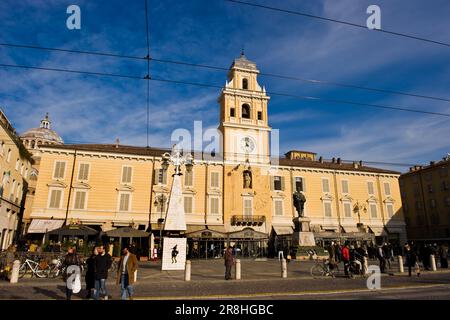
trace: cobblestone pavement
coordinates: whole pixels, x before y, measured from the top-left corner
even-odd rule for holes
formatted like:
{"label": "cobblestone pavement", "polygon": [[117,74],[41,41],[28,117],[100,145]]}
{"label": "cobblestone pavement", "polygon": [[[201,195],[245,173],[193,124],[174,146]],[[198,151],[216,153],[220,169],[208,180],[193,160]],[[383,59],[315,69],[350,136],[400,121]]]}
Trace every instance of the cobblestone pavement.
{"label": "cobblestone pavement", "polygon": [[[219,260],[192,260],[191,282],[184,282],[184,271],[161,271],[160,262],[141,262],[138,274],[138,282],[135,286],[136,299],[372,299],[389,298],[393,299],[404,298],[431,298],[450,299],[450,270],[424,271],[420,277],[414,276],[409,278],[406,273],[401,274],[397,273],[398,267],[395,263],[391,267],[391,273],[383,274],[381,280],[381,290],[368,290],[366,285],[367,279],[360,277],[349,279],[340,274],[335,278],[313,279],[309,271],[314,262],[310,261],[291,261],[288,265],[288,279],[282,279],[279,260],[269,259],[265,261],[241,260],[242,279],[225,281],[223,261]],[[26,278],[19,280],[19,284],[11,284],[5,281],[0,282],[0,299],[65,299],[65,287],[62,279],[46,279]],[[119,289],[115,282],[115,275],[111,275],[107,282],[108,289],[113,299],[119,299]],[[83,291],[79,294],[75,295],[74,299],[82,299]],[[371,261],[369,265],[376,264],[376,261]]]}

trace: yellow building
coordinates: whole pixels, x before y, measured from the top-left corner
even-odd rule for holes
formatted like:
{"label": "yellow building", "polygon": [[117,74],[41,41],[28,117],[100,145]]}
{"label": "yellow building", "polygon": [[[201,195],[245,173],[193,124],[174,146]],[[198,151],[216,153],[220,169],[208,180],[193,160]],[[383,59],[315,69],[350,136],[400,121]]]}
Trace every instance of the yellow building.
{"label": "yellow building", "polygon": [[17,232],[20,232],[21,221],[23,214],[29,175],[31,170],[31,154],[28,153],[17,135],[15,130],[1,109],[0,110],[0,172],[1,176],[0,187],[0,250],[6,249],[16,238]]}
{"label": "yellow building", "polygon": [[[293,218],[298,216],[293,204],[293,191],[302,191],[306,197],[305,216],[311,219],[311,225],[318,241],[342,238],[374,241],[376,236],[404,242],[406,235],[398,183],[399,172],[368,167],[360,163],[345,163],[339,159],[325,161],[314,153],[305,151],[290,151],[284,159],[270,154],[271,129],[267,107],[269,98],[264,87],[259,86],[257,66],[242,54],[231,66],[226,83],[219,97],[220,113],[221,152],[216,155],[196,153],[192,173],[183,172],[183,194],[190,254],[194,256],[218,255],[225,244],[237,245],[245,255],[260,255],[289,242],[293,231]],[[140,229],[150,229],[158,238],[165,214],[172,180],[173,167],[165,171],[162,167],[162,154],[168,151],[164,149],[126,146],[118,144],[54,145],[41,146],[41,162],[31,217],[35,219],[76,220],[88,225],[106,230],[131,224]]]}
{"label": "yellow building", "polygon": [[433,241],[450,241],[450,155],[437,162],[433,161],[427,166],[418,166],[412,167],[408,173],[403,174],[400,178],[400,185],[403,205],[407,227],[408,238],[412,240]]}

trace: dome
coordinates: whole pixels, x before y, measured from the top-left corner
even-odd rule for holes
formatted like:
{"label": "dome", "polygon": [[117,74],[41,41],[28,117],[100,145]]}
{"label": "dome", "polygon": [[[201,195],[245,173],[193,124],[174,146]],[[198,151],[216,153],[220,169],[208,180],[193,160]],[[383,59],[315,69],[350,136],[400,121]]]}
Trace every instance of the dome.
{"label": "dome", "polygon": [[51,122],[47,113],[45,117],[42,121],[41,119],[41,124],[39,128],[34,128],[27,131],[20,136],[20,137],[24,144],[27,149],[36,149],[39,145],[44,144],[42,145],[49,144],[63,144],[64,142],[63,140],[55,131],[51,130]]}

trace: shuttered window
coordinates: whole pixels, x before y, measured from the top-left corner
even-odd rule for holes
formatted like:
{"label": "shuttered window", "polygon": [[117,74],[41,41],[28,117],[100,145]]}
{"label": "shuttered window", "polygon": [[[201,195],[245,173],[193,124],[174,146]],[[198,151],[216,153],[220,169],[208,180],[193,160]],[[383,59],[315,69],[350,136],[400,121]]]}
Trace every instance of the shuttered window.
{"label": "shuttered window", "polygon": [[155,184],[163,184],[163,185],[167,184],[167,170],[161,169],[155,169]]}
{"label": "shuttered window", "polygon": [[54,170],[53,178],[56,179],[64,179],[66,163],[62,161],[56,161],[55,165]]}
{"label": "shuttered window", "polygon": [[327,179],[322,179],[322,189],[323,193],[329,193],[330,191],[329,180]]}
{"label": "shuttered window", "polygon": [[88,180],[89,172],[89,168],[90,168],[89,164],[83,163],[82,163],[79,165],[78,180],[83,181],[84,181]]}
{"label": "shuttered window", "polygon": [[49,208],[59,209],[61,206],[62,190],[53,189],[52,191],[51,189],[50,195]]}
{"label": "shuttered window", "polygon": [[351,218],[352,216],[352,214],[351,203],[347,201],[345,202],[344,203],[344,216],[347,218]]}
{"label": "shuttered window", "polygon": [[283,201],[281,200],[274,200],[274,203],[275,215],[280,216],[284,215],[283,214]]}
{"label": "shuttered window", "polygon": [[389,204],[386,204],[387,213],[389,218],[391,218],[394,216],[394,212],[393,205],[391,203],[387,203]]}
{"label": "shuttered window", "polygon": [[370,195],[374,195],[374,183],[371,181],[369,181],[367,185],[368,187],[368,194]]}
{"label": "shuttered window", "polygon": [[219,173],[217,172],[211,172],[211,180],[210,182],[211,188],[219,188]]}
{"label": "shuttered window", "polygon": [[77,210],[84,209],[85,209],[86,201],[86,191],[76,191],[75,196],[74,209],[79,209]]}
{"label": "shuttered window", "polygon": [[305,188],[305,182],[304,178],[300,177],[295,177],[294,184],[294,190],[299,192],[302,191],[302,192],[306,191]]}
{"label": "shuttered window", "polygon": [[348,180],[342,180],[342,193],[344,194],[348,194],[349,192],[349,184]]}
{"label": "shuttered window", "polygon": [[331,217],[332,215],[332,213],[331,202],[328,201],[324,201],[324,216],[327,217]]}
{"label": "shuttered window", "polygon": [[384,185],[385,195],[391,195],[390,184],[387,182],[385,182]]}
{"label": "shuttered window", "polygon": [[219,214],[219,198],[217,197],[211,197],[210,200],[210,213],[213,214]]}
{"label": "shuttered window", "polygon": [[119,200],[119,211],[123,211],[125,212],[130,211],[130,201],[131,197],[130,193],[120,193]]}
{"label": "shuttered window", "polygon": [[370,210],[371,218],[377,218],[377,205],[374,203],[370,203],[369,208],[370,206]]}
{"label": "shuttered window", "polygon": [[121,182],[124,184],[131,184],[132,178],[132,167],[128,166],[123,166],[122,169],[122,178]]}
{"label": "shuttered window", "polygon": [[185,196],[187,197],[184,197],[184,212],[188,214],[191,214],[193,211],[193,197],[189,196]]}
{"label": "shuttered window", "polygon": [[193,171],[188,171],[186,170],[184,177],[185,177],[184,182],[185,186],[190,187],[194,186],[193,185]]}
{"label": "shuttered window", "polygon": [[247,216],[252,216],[253,210],[253,203],[252,199],[244,199],[244,215]]}

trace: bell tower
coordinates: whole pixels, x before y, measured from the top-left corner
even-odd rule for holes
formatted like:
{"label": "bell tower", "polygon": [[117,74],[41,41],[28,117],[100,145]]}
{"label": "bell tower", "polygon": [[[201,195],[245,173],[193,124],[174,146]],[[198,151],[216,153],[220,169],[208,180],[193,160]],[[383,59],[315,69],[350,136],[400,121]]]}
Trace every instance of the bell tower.
{"label": "bell tower", "polygon": [[239,58],[235,59],[232,64],[228,73],[228,78],[218,100],[220,107],[220,124],[219,128],[223,135],[223,156],[225,161],[242,163],[247,161],[251,163],[267,164],[270,163],[270,159],[269,136],[271,129],[268,124],[268,113],[267,109],[269,98],[266,94],[266,90],[258,84],[257,77],[259,73],[255,63],[247,59],[242,51]]}

